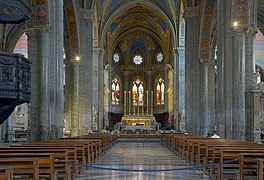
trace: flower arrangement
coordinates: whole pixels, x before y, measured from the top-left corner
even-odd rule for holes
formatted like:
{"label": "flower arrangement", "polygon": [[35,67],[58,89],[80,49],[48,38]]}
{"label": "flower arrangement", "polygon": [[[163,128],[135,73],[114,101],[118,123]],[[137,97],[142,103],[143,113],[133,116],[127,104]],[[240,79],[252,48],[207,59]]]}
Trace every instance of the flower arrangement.
{"label": "flower arrangement", "polygon": [[120,131],[117,129],[113,131],[113,134],[120,134]]}
{"label": "flower arrangement", "polygon": [[175,130],[171,129],[170,132],[171,134],[175,133]]}
{"label": "flower arrangement", "polygon": [[106,134],[108,132],[104,129],[102,129],[101,132],[102,134]]}
{"label": "flower arrangement", "polygon": [[163,131],[159,130],[158,129],[157,134],[162,134],[162,132]]}
{"label": "flower arrangement", "polygon": [[94,133],[93,132],[92,128],[91,130],[90,128],[87,132],[90,134]]}

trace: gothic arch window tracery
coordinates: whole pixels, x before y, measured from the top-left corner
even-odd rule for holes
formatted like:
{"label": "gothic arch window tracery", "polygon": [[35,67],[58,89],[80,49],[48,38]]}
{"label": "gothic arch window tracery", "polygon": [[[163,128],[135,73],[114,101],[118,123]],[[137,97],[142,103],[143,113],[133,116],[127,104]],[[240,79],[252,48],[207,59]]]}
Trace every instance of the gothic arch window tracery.
{"label": "gothic arch window tracery", "polygon": [[163,60],[163,53],[162,52],[158,52],[156,56],[157,63],[158,62],[162,62]]}
{"label": "gothic arch window tracery", "polygon": [[112,87],[111,85],[112,93],[112,104],[119,105],[120,99],[120,83],[118,79],[116,78],[114,78],[112,82]]}
{"label": "gothic arch window tracery", "polygon": [[113,60],[116,64],[117,63],[120,61],[120,57],[118,53],[115,53],[113,56]]}
{"label": "gothic arch window tracery", "polygon": [[134,106],[140,105],[138,106],[143,106],[144,98],[144,89],[143,82],[138,79],[137,80],[133,82],[132,89],[132,102]]}
{"label": "gothic arch window tracery", "polygon": [[165,94],[165,87],[164,80],[160,77],[157,82],[156,85],[156,93],[157,105],[164,105],[165,101],[164,103],[165,97],[164,98]]}

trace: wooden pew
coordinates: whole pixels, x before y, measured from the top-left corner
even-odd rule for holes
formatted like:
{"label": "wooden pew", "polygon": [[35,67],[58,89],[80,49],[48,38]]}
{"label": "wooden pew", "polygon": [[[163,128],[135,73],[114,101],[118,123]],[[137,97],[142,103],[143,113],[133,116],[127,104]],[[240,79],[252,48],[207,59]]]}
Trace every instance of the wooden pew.
{"label": "wooden pew", "polygon": [[[225,173],[228,177],[229,176],[235,177],[239,171],[239,160],[238,162],[239,157],[239,153],[256,153],[263,152],[264,148],[264,147],[260,148],[239,147],[233,148],[235,147],[228,147],[226,148],[216,149],[214,153],[213,151],[213,158],[212,163],[223,162],[236,159],[238,160],[235,162],[230,163],[226,164],[221,164],[217,170],[218,177],[223,180]],[[212,174],[215,174],[213,170]],[[219,153],[220,151],[220,155]]]}
{"label": "wooden pew", "polygon": [[21,158],[38,158],[39,160],[39,177],[47,177],[51,179],[55,179],[54,176],[54,154],[48,153],[14,153],[11,152],[7,153],[0,153],[0,160],[3,159],[7,159],[12,158],[10,159]]}
{"label": "wooden pew", "polygon": [[0,180],[13,180],[13,167],[11,166],[0,166]]}
{"label": "wooden pew", "polygon": [[264,165],[264,158],[257,158],[257,171],[258,169],[257,174],[257,180],[263,180],[264,178],[263,174],[264,172],[263,171],[264,167],[263,163]]}
{"label": "wooden pew", "polygon": [[[0,148],[0,155],[3,153],[11,153],[9,152],[16,153],[29,153],[33,155],[39,153],[47,153],[54,154],[54,174],[58,177],[63,177],[66,179],[71,177],[71,166],[67,163],[65,163],[69,161],[69,154],[73,152],[72,151],[68,149],[56,149],[41,147],[3,147],[5,148]],[[59,162],[62,161],[64,162]]]}
{"label": "wooden pew", "polygon": [[22,179],[27,180],[39,180],[39,159],[37,158],[8,158],[6,159],[0,159],[0,164],[6,166],[12,166],[13,168],[13,172],[14,178]]}
{"label": "wooden pew", "polygon": [[[264,157],[264,153],[255,153],[252,152],[248,153],[239,153],[239,162],[240,166],[239,168],[240,176],[240,180],[246,179],[243,177],[247,176],[247,178],[255,178],[257,177],[258,167],[257,159],[259,158],[263,158]],[[262,169],[263,171],[263,168]]]}

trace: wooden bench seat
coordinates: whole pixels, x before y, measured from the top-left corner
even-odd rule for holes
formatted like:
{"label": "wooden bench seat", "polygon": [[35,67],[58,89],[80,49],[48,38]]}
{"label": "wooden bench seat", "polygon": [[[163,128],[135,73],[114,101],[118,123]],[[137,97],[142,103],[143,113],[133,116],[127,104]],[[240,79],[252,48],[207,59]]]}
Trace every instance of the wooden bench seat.
{"label": "wooden bench seat", "polygon": [[55,176],[54,171],[54,154],[50,153],[14,153],[11,152],[7,153],[0,153],[0,161],[1,159],[18,158],[38,158],[39,160],[39,177],[47,177],[51,179],[54,179]]}
{"label": "wooden bench seat", "polygon": [[13,167],[11,166],[0,166],[0,180],[13,180]]}
{"label": "wooden bench seat", "polygon": [[257,148],[251,147],[253,148],[239,147],[234,147],[236,148],[231,147],[230,148],[226,148],[216,149],[214,153],[213,151],[213,156],[212,163],[223,162],[231,160],[237,159],[237,161],[231,163],[225,164],[221,164],[220,163],[219,168],[213,168],[211,174],[211,175],[215,175],[215,170],[217,170],[218,177],[221,179],[225,177],[226,172],[228,172],[228,175],[235,177],[239,171],[239,161],[238,161],[240,152],[241,153],[257,153],[262,152],[264,151],[264,147],[262,148]]}
{"label": "wooden bench seat", "polygon": [[247,179],[248,177],[253,178],[257,178],[258,166],[257,159],[260,158],[264,158],[264,150],[263,153],[252,153],[254,152],[246,153],[239,153],[239,164],[240,164],[239,168],[240,176],[240,180],[243,180],[246,175]]}
{"label": "wooden bench seat", "polygon": [[29,153],[33,155],[34,157],[34,154],[43,153],[47,153],[54,154],[54,169],[56,176],[68,178],[72,177],[71,176],[71,166],[67,163],[65,162],[68,162],[70,158],[69,157],[70,155],[68,154],[72,154],[71,150],[67,149],[56,149],[41,147],[29,147],[31,148],[25,147],[6,147],[4,148],[0,148],[0,155],[3,153],[11,153],[9,152],[16,153]]}
{"label": "wooden bench seat", "polygon": [[0,159],[0,164],[4,166],[11,166],[13,167],[13,171],[14,179],[33,180],[39,180],[39,159],[37,158],[8,158],[4,159]]}

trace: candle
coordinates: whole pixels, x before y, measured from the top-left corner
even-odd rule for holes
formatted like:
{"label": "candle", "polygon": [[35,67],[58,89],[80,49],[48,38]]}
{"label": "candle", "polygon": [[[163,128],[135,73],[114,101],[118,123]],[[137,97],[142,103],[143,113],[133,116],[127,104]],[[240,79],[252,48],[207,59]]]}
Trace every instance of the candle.
{"label": "candle", "polygon": [[126,91],[124,91],[124,117],[126,114]]}

